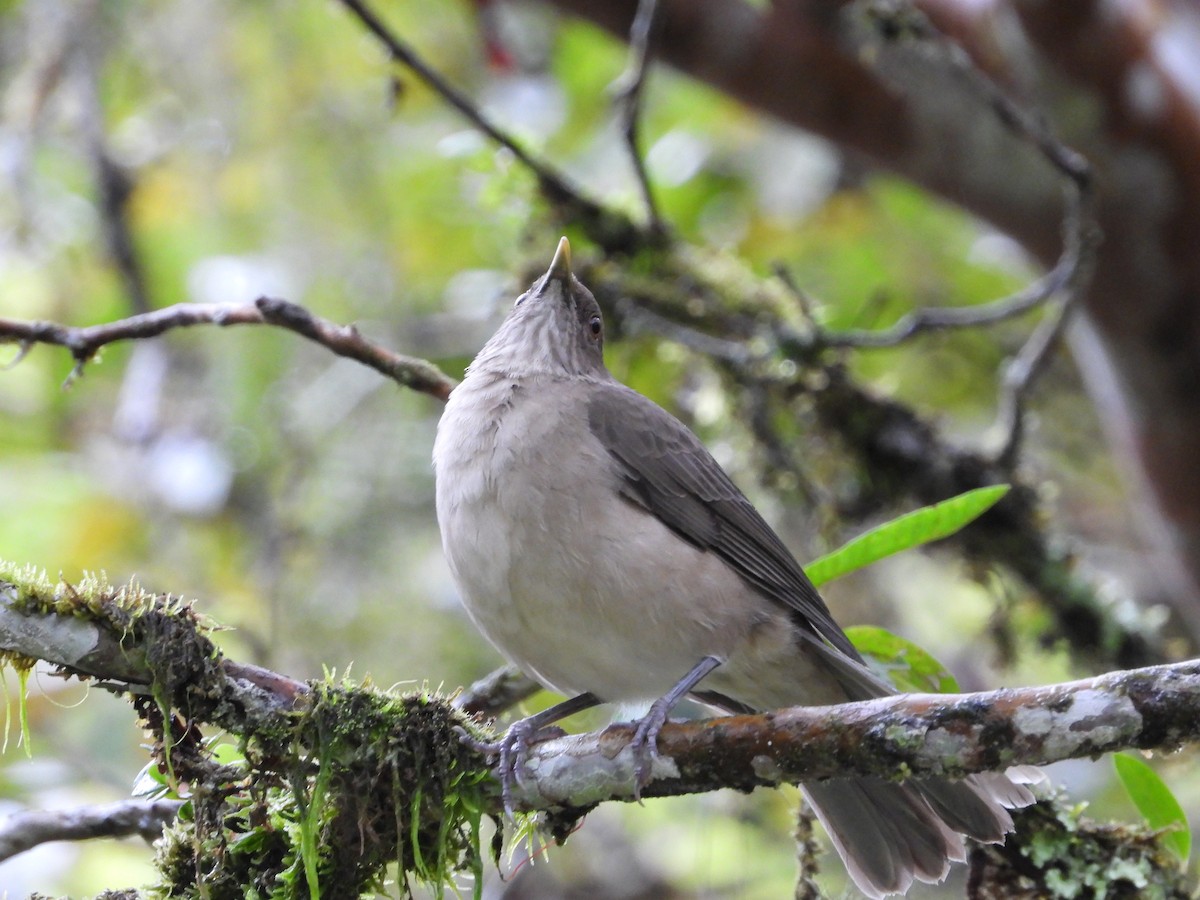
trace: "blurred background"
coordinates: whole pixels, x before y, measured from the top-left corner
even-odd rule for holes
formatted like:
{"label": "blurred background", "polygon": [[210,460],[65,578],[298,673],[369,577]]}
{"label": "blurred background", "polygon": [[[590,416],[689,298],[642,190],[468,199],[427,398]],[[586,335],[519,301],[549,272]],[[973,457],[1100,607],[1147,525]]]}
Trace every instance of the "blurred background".
{"label": "blurred background", "polygon": [[[284,297],[458,377],[533,272],[549,262],[558,234],[528,172],[417,81],[397,70],[337,2],[38,2],[0,5],[0,316],[89,325],[180,302],[248,302],[261,295]],[[73,362],[61,348],[38,347],[0,375],[0,557],[74,580],[91,570],[197,600],[200,610],[226,627],[218,639],[228,655],[307,679],[333,668],[386,685],[458,688],[502,662],[464,617],[439,547],[429,458],[440,405],[282,330],[197,328],[109,348],[66,387]],[[816,302],[818,318],[829,327],[880,327],[916,306],[978,304],[1018,289],[1042,270],[1020,244],[976,218],[832,143],[784,124],[670,69],[656,68],[646,88],[643,128],[646,165],[665,219],[682,239],[765,277],[780,263]],[[393,3],[382,4],[388,23],[482,108],[606,204],[641,217],[640,197],[610,99],[627,61],[626,44],[585,21],[536,3]],[[504,883],[490,876],[488,892],[516,897],[781,897],[793,891],[795,790],[707,796],[599,809],[570,841]],[[829,601],[842,624],[879,623],[925,645],[971,689],[1084,676],[1065,644],[1040,640],[1045,613],[1018,582],[947,553],[912,552],[829,587]],[[1059,352],[1036,389],[1021,473],[1038,488],[1050,532],[1073,549],[1079,571],[1124,615],[1152,627],[1164,621],[1172,590],[1136,525],[1139,494],[1123,476],[1069,353]],[[737,416],[721,377],[702,356],[648,334],[630,334],[607,348],[613,374],[686,418],[804,561],[904,508],[855,522],[835,514],[842,470],[837,442],[802,427],[793,448],[822,489],[812,496],[780,477]],[[29,685],[30,748],[17,747],[13,731],[0,762],[0,813],[125,798],[145,760],[133,715],[123,700],[37,672]],[[933,334],[897,348],[848,353],[847,366],[880,393],[910,404],[965,446],[984,446],[995,411],[999,371],[1036,324],[1036,315],[984,330]],[[152,852],[136,841],[46,846],[0,866],[0,884],[14,897],[34,890],[79,896],[150,880]],[[1055,766],[1052,776],[1099,817],[1138,819],[1103,760]],[[1191,811],[1200,799],[1189,756],[1158,767]],[[834,897],[846,889],[839,864],[829,856],[821,880]],[[578,720],[578,728],[603,725],[604,712]],[[0,366],[16,358],[16,347],[0,347]],[[578,256],[599,252],[576,238]]]}

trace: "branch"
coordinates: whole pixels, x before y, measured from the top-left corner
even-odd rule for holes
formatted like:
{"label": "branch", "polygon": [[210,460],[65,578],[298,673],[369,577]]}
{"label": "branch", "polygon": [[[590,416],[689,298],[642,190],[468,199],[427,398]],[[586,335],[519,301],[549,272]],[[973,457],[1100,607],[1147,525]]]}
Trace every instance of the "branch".
{"label": "branch", "polygon": [[128,800],[109,804],[58,810],[31,810],[15,813],[0,823],[0,861],[6,860],[39,845],[55,841],[75,841],[109,837],[140,836],[149,842],[157,839],[165,826],[174,821],[183,802],[179,800]]}
{"label": "branch", "polygon": [[542,686],[509,664],[490,673],[467,688],[454,699],[453,705],[469,715],[485,718],[494,718],[541,690]]}
{"label": "branch", "polygon": [[[1019,314],[1061,293],[1061,299],[1008,367],[1003,382],[997,422],[1003,434],[995,459],[998,465],[1010,470],[1015,466],[1024,432],[1024,401],[1061,336],[1072,309],[1087,289],[1096,266],[1101,234],[1096,218],[1094,181],[1088,160],[1054,136],[1043,119],[1005,93],[958,44],[947,38],[912,3],[893,0],[868,0],[863,14],[872,32],[868,44],[897,46],[910,53],[917,52],[945,67],[1014,138],[1034,148],[1064,182],[1065,204],[1062,223],[1062,249],[1058,261],[1047,275],[1019,293],[979,308],[952,310],[920,310],[908,319],[907,335],[923,327],[943,327],[990,323]],[[893,335],[906,335],[904,326],[890,330]]]}
{"label": "branch", "polygon": [[0,318],[0,342],[15,342],[21,346],[17,356],[9,365],[15,365],[38,343],[62,346],[70,351],[77,364],[68,381],[78,376],[101,347],[119,341],[152,338],[174,329],[202,325],[273,325],[293,331],[325,347],[336,354],[362,363],[401,385],[445,401],[456,383],[427,360],[400,355],[364,338],[353,325],[341,326],[315,315],[297,304],[281,299],[262,297],[250,304],[179,304],[108,323],[85,327],[67,326],[45,321],[22,321]]}
{"label": "branch", "polygon": [[[230,670],[249,670],[256,685],[298,685],[284,676],[223,661],[191,607],[168,596],[144,594],[134,585],[115,590],[98,579],[56,585],[8,566],[0,593],[0,649],[23,654],[52,645],[46,635],[71,635],[79,624],[99,628],[126,656],[122,675],[146,663],[155,691],[133,701],[155,738],[154,760],[170,779],[190,785],[194,814],[166,835],[160,855],[177,861],[160,873],[165,880],[203,870],[229,884],[273,884],[295,853],[316,854],[321,885],[369,885],[398,860],[402,874],[430,875],[418,862],[451,840],[447,866],[482,873],[477,837],[480,811],[499,817],[504,809],[496,776],[460,734],[478,729],[443,699],[423,693],[400,695],[352,683],[301,685],[262,716],[248,715],[240,688],[230,687]],[[730,716],[664,727],[658,741],[659,754],[642,796],[661,796],[858,775],[881,777],[955,776],[1130,748],[1172,748],[1200,738],[1200,660],[1052,686],[965,695],[905,695],[829,708],[796,708],[754,716]],[[546,826],[562,835],[583,811],[606,799],[631,800],[636,766],[629,747],[634,726],[620,725],[598,733],[546,740],[533,747],[515,798],[523,808],[547,810]],[[237,764],[218,764],[199,727],[207,722],[241,736],[245,755]],[[298,814],[320,824],[300,849],[292,832],[277,825]],[[61,814],[32,836],[22,828],[28,845],[65,834]],[[59,650],[50,659],[89,659],[95,671],[96,656]],[[22,617],[42,628],[12,627]],[[349,856],[339,852],[349,840],[356,850]],[[408,837],[424,842],[410,854]],[[100,834],[97,824],[79,833]]]}
{"label": "branch", "polygon": [[[832,707],[800,707],[759,715],[721,717],[665,726],[658,741],[660,756],[642,796],[678,795],[729,787],[737,789],[855,775],[895,778],[897,774],[958,776],[1024,764],[1041,764],[1126,749],[1174,748],[1200,739],[1200,659],[1187,662],[1120,672],[1064,684],[959,695],[910,694]],[[315,695],[304,685],[277,673],[225,660],[202,635],[190,607],[166,597],[143,594],[134,585],[116,590],[102,584],[49,588],[15,576],[22,586],[0,581],[0,649],[47,661],[134,691],[154,678],[178,677],[191,664],[207,683],[166,685],[182,706],[188,691],[202,695],[209,702],[189,708],[189,722],[211,722],[239,734],[253,734],[262,724],[277,730],[281,716],[308,705]],[[608,799],[632,799],[635,763],[630,748],[634,727],[620,724],[603,731],[542,741],[531,750],[527,776],[515,798],[526,809],[583,808]],[[502,811],[497,791],[493,812]]]}
{"label": "branch", "polygon": [[[664,726],[658,741],[660,755],[641,797],[678,795],[727,787],[741,790],[855,775],[894,779],[897,775],[958,777],[1020,765],[1040,765],[1127,749],[1176,751],[1182,744],[1200,741],[1200,659],[1181,663],[1119,672],[1064,684],[957,695],[910,694],[831,707],[798,707],[755,716],[731,716]],[[525,809],[584,808],[607,799],[633,799],[635,761],[628,746],[635,728],[623,723],[600,732],[546,740],[531,749],[527,774],[514,798]]]}
{"label": "branch", "polygon": [[552,204],[561,208],[568,219],[579,219],[594,241],[609,250],[626,252],[658,242],[658,235],[640,229],[625,216],[588,198],[563,175],[546,162],[536,157],[489,117],[465,94],[456,88],[386,26],[380,18],[361,0],[339,0],[383,46],[394,61],[406,67],[426,85],[466,118],[468,122],[496,143],[507,150],[534,175],[541,191]]}
{"label": "branch", "polygon": [[650,46],[658,0],[639,0],[637,12],[631,25],[629,39],[630,54],[626,69],[614,84],[616,102],[620,110],[623,134],[648,217],[651,231],[658,234],[665,234],[665,226],[659,214],[640,147],[640,130],[643,94],[650,60]]}
{"label": "branch", "polygon": [[[71,674],[97,679],[100,688],[139,695],[148,693],[154,678],[156,653],[167,652],[162,623],[191,619],[190,608],[143,593],[133,585],[116,590],[103,586],[37,585],[34,579],[12,576],[20,585],[0,577],[0,651],[49,662]],[[256,666],[231,661],[217,654],[213,674],[218,684],[209,687],[212,699],[222,698],[233,711],[225,725],[245,729],[292,710],[310,690],[306,684]],[[134,616],[158,624],[140,644],[117,614]],[[173,648],[182,660],[193,653],[191,642]],[[213,652],[202,647],[198,655]]]}
{"label": "branch", "polygon": [[[1200,659],[1182,663],[1120,672],[1065,684],[960,695],[905,695],[832,707],[800,707],[760,715],[728,716],[665,726],[658,740],[660,755],[642,796],[678,795],[729,787],[739,789],[852,775],[962,775],[1087,756],[1128,748],[1171,748],[1200,739]],[[168,596],[144,594],[135,584],[115,590],[102,582],[56,585],[10,572],[0,584],[0,650],[45,660],[135,694],[152,681],[195,723],[210,722],[239,735],[278,731],[281,720],[318,699],[309,687],[277,673],[225,660],[206,637],[192,608]],[[632,799],[635,762],[629,747],[634,727],[618,724],[600,732],[547,740],[534,746],[518,802],[527,809],[581,808],[609,799]],[[501,813],[499,791],[494,792],[492,812]],[[512,681],[509,673],[492,682]]]}

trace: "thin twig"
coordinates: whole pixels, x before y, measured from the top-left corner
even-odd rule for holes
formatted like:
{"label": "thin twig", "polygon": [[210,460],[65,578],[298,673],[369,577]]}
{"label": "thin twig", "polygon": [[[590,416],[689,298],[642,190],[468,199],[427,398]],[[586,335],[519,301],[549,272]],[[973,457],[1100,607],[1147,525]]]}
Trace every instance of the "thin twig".
{"label": "thin twig", "polygon": [[614,99],[619,108],[623,134],[647,214],[651,230],[659,235],[666,232],[658,210],[640,147],[642,100],[648,72],[651,39],[657,8],[657,0],[639,0],[636,14],[631,25],[629,40],[629,59],[625,70],[614,83]]}
{"label": "thin twig", "polygon": [[968,307],[922,307],[906,314],[893,325],[884,329],[853,329],[834,331],[822,330],[817,339],[818,343],[831,347],[864,349],[892,347],[903,343],[919,333],[927,331],[985,327],[1022,315],[1043,304],[1066,286],[1077,266],[1078,260],[1072,255],[1064,254],[1050,272],[1017,293],[981,305]]}
{"label": "thin twig", "polygon": [[541,690],[541,685],[512,666],[503,666],[475,682],[454,698],[453,705],[467,713],[486,718],[494,718]]}
{"label": "thin twig", "polygon": [[174,821],[184,801],[178,800],[128,800],[105,805],[88,806],[57,810],[29,810],[15,813],[0,823],[0,862],[42,844],[57,841],[76,841],[101,838],[140,836],[149,841],[157,839],[165,826]]}
{"label": "thin twig", "polygon": [[821,333],[819,341],[830,346],[857,347],[884,347],[897,345],[923,330],[987,326],[1028,312],[1068,288],[1076,291],[1089,277],[1099,236],[1090,203],[1093,190],[1091,167],[1085,158],[1056,138],[1041,118],[1012,99],[979,68],[962,48],[937,30],[924,14],[904,0],[877,0],[866,5],[876,38],[882,43],[914,42],[921,51],[933,54],[952,69],[962,82],[984,102],[1005,129],[1034,147],[1064,179],[1066,198],[1063,223],[1064,245],[1061,256],[1049,273],[1019,292],[981,306],[965,308],[924,308],[913,311],[889,328],[881,330],[853,330]]}
{"label": "thin twig", "polygon": [[273,325],[291,330],[325,347],[336,354],[360,362],[402,385],[445,401],[456,383],[428,361],[395,353],[362,337],[354,326],[341,326],[313,314],[301,306],[286,300],[262,297],[250,304],[180,304],[115,321],[87,327],[68,326],[46,321],[23,321],[0,318],[0,342],[19,343],[18,362],[35,343],[52,344],[68,349],[77,363],[67,381],[79,375],[101,347],[118,341],[152,338],[174,329],[199,325]]}
{"label": "thin twig", "polygon": [[1072,296],[1067,296],[1055,303],[1018,353],[1008,362],[1002,379],[995,428],[1003,435],[994,454],[995,465],[1010,470],[1016,462],[1025,431],[1025,409],[1024,402],[1037,378],[1045,368],[1075,305]]}
{"label": "thin twig", "polygon": [[469,123],[507,150],[536,177],[541,190],[551,203],[565,207],[588,228],[590,238],[610,249],[623,249],[654,242],[654,235],[644,233],[625,217],[587,197],[564,175],[526,149],[511,135],[486,115],[469,97],[454,86],[384,24],[382,20],[361,0],[337,0],[345,7],[380,41],[394,61],[400,63],[466,118]]}
{"label": "thin twig", "polygon": [[953,312],[1004,314],[1010,310],[1021,312],[1057,295],[1062,296],[1007,367],[1002,383],[997,422],[1004,435],[995,458],[997,464],[1010,469],[1015,463],[1024,434],[1024,403],[1062,333],[1076,301],[1091,280],[1101,235],[1093,210],[1094,190],[1091,167],[1085,158],[1056,138],[1042,118],[1015,101],[976,65],[964,49],[937,30],[930,20],[908,2],[877,0],[868,6],[882,40],[917,40],[923,50],[935,52],[977,96],[982,98],[1002,125],[1015,136],[1031,144],[1064,179],[1063,251],[1051,272],[1024,291],[986,307]]}
{"label": "thin twig", "polygon": [[994,463],[1009,470],[1015,463],[1024,434],[1024,403],[1063,331],[1070,312],[1092,277],[1101,236],[1093,210],[1094,191],[1091,167],[1085,158],[1053,136],[1044,120],[1012,99],[974,63],[965,50],[937,30],[927,17],[906,0],[876,0],[866,6],[877,39],[883,43],[910,43],[948,66],[975,96],[980,97],[1001,125],[1015,137],[1032,145],[1064,180],[1063,249],[1054,267],[1044,276],[1018,293],[975,308],[922,308],[907,315],[890,328],[879,331],[818,332],[814,340],[820,345],[848,347],[893,347],[923,330],[985,326],[1025,313],[1055,297],[1061,297],[1005,370],[998,407],[997,426],[1003,434]]}
{"label": "thin twig", "polygon": [[1076,257],[1076,264],[1060,296],[1015,357],[1009,361],[1002,378],[995,429],[1003,435],[994,456],[996,465],[1010,470],[1016,463],[1025,433],[1025,402],[1038,378],[1045,370],[1052,352],[1058,345],[1069,319],[1094,271],[1097,248],[1100,240],[1098,228],[1092,227],[1090,215],[1081,210],[1081,205],[1092,201],[1091,193],[1081,191],[1067,195],[1067,211],[1064,223],[1064,242],[1068,251]]}

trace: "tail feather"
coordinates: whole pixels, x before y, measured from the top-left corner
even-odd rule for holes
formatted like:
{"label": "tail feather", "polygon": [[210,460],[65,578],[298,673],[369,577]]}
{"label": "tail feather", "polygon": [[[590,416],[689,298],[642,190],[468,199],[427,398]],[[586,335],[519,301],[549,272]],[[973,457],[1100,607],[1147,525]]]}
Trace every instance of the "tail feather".
{"label": "tail feather", "polygon": [[940,821],[926,802],[909,786],[872,778],[831,781],[804,785],[803,790],[819,820],[825,828],[855,884],[871,899],[907,891],[913,879],[936,883],[945,877],[951,861],[961,861],[965,855],[962,838]]}
{"label": "tail feather", "polygon": [[993,796],[987,780],[973,777],[960,781],[949,781],[941,779],[922,779],[911,784],[944,823],[956,832],[985,843],[1000,843],[1013,828],[1012,817]]}
{"label": "tail feather", "polygon": [[951,862],[965,859],[964,835],[982,842],[1000,843],[1014,825],[1006,808],[1027,805],[1035,799],[1029,790],[1000,773],[988,773],[957,781],[933,778],[897,783],[878,778],[839,779],[801,786],[815,813],[829,835],[852,880],[867,897],[874,899],[907,891],[914,879],[933,884],[945,878]]}
{"label": "tail feather", "polygon": [[[981,773],[959,780],[924,778],[899,783],[876,777],[833,780],[800,786],[858,888],[870,899],[906,892],[914,880],[935,884],[945,878],[951,862],[965,859],[964,836],[986,843],[1001,843],[1014,826],[1008,809],[1030,805],[1036,798],[1026,786],[1046,779],[1039,769],[1029,766],[1012,768],[1006,773]],[[861,661],[831,647],[815,635],[803,635],[810,660],[822,664],[851,701],[890,696],[896,690]],[[767,698],[780,701],[766,706],[787,704],[789,698]]]}

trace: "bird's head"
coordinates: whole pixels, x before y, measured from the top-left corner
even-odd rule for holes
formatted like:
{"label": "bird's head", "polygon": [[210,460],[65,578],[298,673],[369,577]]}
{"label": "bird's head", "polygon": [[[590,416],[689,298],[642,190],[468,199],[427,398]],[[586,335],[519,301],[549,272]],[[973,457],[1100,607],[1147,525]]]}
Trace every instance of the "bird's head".
{"label": "bird's head", "polygon": [[603,323],[600,309],[593,295],[571,272],[571,255],[569,241],[563,236],[547,272],[519,297],[501,326],[480,352],[470,367],[471,372],[499,372],[516,376],[539,374],[563,377],[608,377],[603,361]]}

